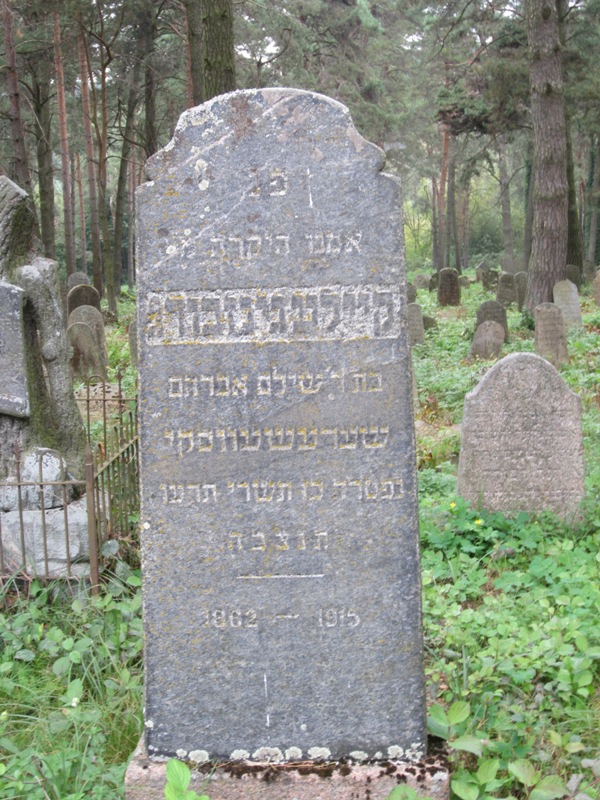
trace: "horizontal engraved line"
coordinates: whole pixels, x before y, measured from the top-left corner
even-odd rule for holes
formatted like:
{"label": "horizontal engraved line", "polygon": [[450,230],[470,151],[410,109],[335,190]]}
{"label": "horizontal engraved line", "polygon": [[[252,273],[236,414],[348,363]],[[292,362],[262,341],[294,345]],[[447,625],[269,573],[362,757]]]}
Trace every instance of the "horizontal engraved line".
{"label": "horizontal engraved line", "polygon": [[237,579],[248,580],[259,580],[282,579],[319,579],[325,577],[324,573],[320,574],[285,574],[263,575],[241,575],[237,576]]}

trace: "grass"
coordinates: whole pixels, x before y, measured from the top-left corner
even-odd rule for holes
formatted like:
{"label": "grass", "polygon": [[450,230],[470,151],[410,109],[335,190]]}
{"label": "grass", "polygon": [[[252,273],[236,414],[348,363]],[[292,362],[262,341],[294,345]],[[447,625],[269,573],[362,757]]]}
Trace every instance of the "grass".
{"label": "grass", "polygon": [[[470,509],[456,494],[456,463],[460,442],[459,431],[464,397],[492,364],[470,363],[467,359],[477,305],[491,296],[475,285],[464,292],[462,308],[435,309],[435,297],[420,289],[418,299],[426,313],[435,312],[439,324],[412,353],[422,407],[417,419],[425,643],[430,732],[449,741],[453,795],[463,800],[502,798],[549,800],[567,795],[600,800],[600,694],[598,687],[600,592],[599,588],[600,388],[600,311],[586,295],[583,299],[585,330],[570,334],[571,362],[561,373],[582,399],[586,468],[586,502],[579,523],[570,527],[550,515],[508,517]],[[59,587],[5,585],[0,596],[0,776],[0,800],[66,800],[122,798],[125,765],[141,734],[142,678],[139,572],[119,561],[99,598],[70,597]],[[127,368],[133,385],[136,373],[128,367],[127,322],[132,315],[131,300],[118,325],[107,332],[112,370]],[[503,352],[533,351],[533,334],[516,310],[509,310],[510,341]]]}

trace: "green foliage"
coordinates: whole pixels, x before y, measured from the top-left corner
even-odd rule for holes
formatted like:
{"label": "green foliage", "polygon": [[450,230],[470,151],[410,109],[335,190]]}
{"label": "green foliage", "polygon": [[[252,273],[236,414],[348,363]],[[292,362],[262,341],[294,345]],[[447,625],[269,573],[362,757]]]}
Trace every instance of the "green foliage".
{"label": "green foliage", "polygon": [[166,800],[210,800],[206,794],[199,795],[194,791],[188,789],[191,779],[191,775],[189,767],[184,763],[176,759],[171,759],[166,766],[166,771],[167,783],[165,789],[165,796]]}

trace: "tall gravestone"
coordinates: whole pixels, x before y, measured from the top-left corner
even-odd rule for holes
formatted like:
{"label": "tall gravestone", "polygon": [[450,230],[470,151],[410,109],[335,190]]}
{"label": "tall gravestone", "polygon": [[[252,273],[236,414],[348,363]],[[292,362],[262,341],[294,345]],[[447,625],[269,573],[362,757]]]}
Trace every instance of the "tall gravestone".
{"label": "tall gravestone", "polygon": [[484,359],[497,358],[500,354],[503,345],[505,340],[505,331],[500,323],[489,320],[482,323],[477,327],[470,350],[470,357]]}
{"label": "tall gravestone", "polygon": [[465,398],[458,472],[457,492],[474,506],[507,513],[520,511],[537,512],[548,510],[566,518],[577,511],[584,494],[584,475],[581,406],[579,397],[571,391],[556,369],[546,360],[532,353],[517,353],[505,357],[491,368],[477,386]]}
{"label": "tall gravestone", "polygon": [[445,268],[439,271],[439,281],[437,289],[437,298],[439,306],[460,306],[461,292],[459,282],[459,274],[457,270],[453,268]]}
{"label": "tall gravestone", "polygon": [[561,309],[553,303],[542,303],[536,307],[534,312],[535,324],[535,353],[550,361],[556,369],[569,362],[569,358],[564,321]]}
{"label": "tall gravestone", "polygon": [[420,305],[416,303],[409,303],[407,306],[407,319],[409,343],[411,347],[417,344],[425,344],[425,338],[422,309]]}
{"label": "tall gravestone", "polygon": [[527,290],[528,278],[527,272],[521,271],[514,274],[514,280],[516,299],[517,307],[519,311],[522,311],[524,304]]}
{"label": "tall gravestone", "polygon": [[19,418],[27,418],[31,414],[26,376],[23,315],[24,290],[0,279],[0,413]]}
{"label": "tall gravestone", "polygon": [[261,762],[382,758],[418,759],[424,755],[425,737],[412,384],[405,318],[405,284],[400,191],[396,179],[382,173],[383,153],[358,135],[345,107],[323,96],[295,90],[268,89],[227,94],[182,115],[171,143],[147,162],[151,182],[140,187],[137,224],[139,253],[138,326],[141,427],[141,519],[144,592],[146,744],[150,755],[178,755],[195,760]]}
{"label": "tall gravestone", "polygon": [[482,302],[476,311],[476,328],[488,321],[492,321],[496,322],[502,326],[504,330],[504,341],[508,341],[508,328],[507,313],[505,308],[502,304],[495,300],[490,300]]}
{"label": "tall gravestone", "polygon": [[504,306],[506,307],[516,302],[515,278],[514,274],[506,272],[501,272],[499,276],[496,294],[496,300]]}
{"label": "tall gravestone", "polygon": [[562,311],[565,327],[568,330],[573,327],[582,327],[582,317],[579,293],[576,285],[569,280],[564,280],[556,283],[553,288],[553,298],[554,302]]}

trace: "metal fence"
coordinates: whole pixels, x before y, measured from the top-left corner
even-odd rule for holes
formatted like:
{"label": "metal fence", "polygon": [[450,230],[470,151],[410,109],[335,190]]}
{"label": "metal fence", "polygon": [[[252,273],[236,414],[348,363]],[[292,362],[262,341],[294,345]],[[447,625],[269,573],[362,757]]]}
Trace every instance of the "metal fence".
{"label": "metal fence", "polygon": [[59,474],[50,479],[45,473],[43,450],[39,455],[37,465],[28,464],[24,475],[23,454],[16,447],[12,475],[0,484],[0,583],[11,577],[54,579],[89,579],[93,592],[97,590],[102,571],[109,559],[114,558],[122,547],[129,549],[136,547],[139,500],[139,473],[137,411],[137,397],[125,397],[120,373],[115,384],[106,384],[97,376],[91,377],[77,399],[87,430],[84,479],[77,480],[67,474],[64,459],[60,460]]}

